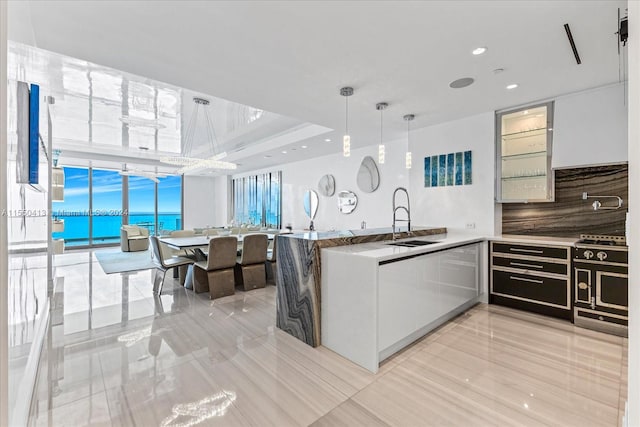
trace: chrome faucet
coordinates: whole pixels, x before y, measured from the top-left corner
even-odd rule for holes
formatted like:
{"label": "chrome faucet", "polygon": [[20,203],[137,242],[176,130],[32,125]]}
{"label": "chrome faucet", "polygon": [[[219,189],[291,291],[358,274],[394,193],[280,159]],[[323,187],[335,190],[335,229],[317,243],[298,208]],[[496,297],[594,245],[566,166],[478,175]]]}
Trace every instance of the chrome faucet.
{"label": "chrome faucet", "polygon": [[[408,223],[407,229],[408,235],[411,235],[411,225],[410,208],[410,204],[408,192],[405,187],[399,187],[394,190],[393,197],[393,216],[392,235],[392,239],[395,240],[397,236],[396,235],[396,222],[400,221]],[[396,206],[396,196],[399,191],[404,192],[406,196],[407,202],[407,206]],[[407,215],[407,220],[401,220],[396,218],[396,214],[398,210],[404,210]]]}

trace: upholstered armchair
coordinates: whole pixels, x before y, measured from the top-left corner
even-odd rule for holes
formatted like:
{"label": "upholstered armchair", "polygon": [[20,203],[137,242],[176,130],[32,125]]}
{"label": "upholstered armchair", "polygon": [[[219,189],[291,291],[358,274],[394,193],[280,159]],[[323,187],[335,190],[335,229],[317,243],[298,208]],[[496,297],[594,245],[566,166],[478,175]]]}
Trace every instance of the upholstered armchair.
{"label": "upholstered armchair", "polygon": [[149,247],[149,230],[145,228],[132,225],[122,225],[120,234],[122,251],[126,252],[137,251],[146,251]]}

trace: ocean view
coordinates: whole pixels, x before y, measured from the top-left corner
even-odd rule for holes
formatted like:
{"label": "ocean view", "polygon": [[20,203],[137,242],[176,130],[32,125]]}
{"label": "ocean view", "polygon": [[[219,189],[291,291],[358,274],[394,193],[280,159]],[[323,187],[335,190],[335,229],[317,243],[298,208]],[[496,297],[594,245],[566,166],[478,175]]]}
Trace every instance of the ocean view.
{"label": "ocean view", "polygon": [[[56,219],[64,220],[64,232],[53,233],[53,238],[64,238],[66,246],[83,245],[89,244],[89,215],[54,215]],[[117,243],[120,239],[120,228],[122,224],[122,215],[93,215],[93,229],[92,238],[94,244],[107,243]],[[181,215],[178,213],[158,213],[158,234],[175,230],[181,229]],[[149,229],[151,235],[156,232],[155,214],[151,213],[134,213],[129,215],[129,224],[138,225]]]}

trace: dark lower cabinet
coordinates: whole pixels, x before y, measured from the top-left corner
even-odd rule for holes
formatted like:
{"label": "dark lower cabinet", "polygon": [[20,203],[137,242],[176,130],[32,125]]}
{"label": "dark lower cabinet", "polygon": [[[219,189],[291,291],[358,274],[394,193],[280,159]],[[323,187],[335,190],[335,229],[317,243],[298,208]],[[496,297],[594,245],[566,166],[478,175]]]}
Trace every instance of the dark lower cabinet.
{"label": "dark lower cabinet", "polygon": [[518,243],[513,245],[513,251],[510,244],[502,242],[492,242],[490,258],[490,289],[489,302],[538,313],[571,320],[572,316],[571,304],[570,257],[570,249],[566,247],[533,245]]}
{"label": "dark lower cabinet", "polygon": [[493,293],[546,305],[555,306],[559,308],[566,308],[569,303],[569,297],[567,293],[567,281],[561,279],[495,270],[493,273]]}

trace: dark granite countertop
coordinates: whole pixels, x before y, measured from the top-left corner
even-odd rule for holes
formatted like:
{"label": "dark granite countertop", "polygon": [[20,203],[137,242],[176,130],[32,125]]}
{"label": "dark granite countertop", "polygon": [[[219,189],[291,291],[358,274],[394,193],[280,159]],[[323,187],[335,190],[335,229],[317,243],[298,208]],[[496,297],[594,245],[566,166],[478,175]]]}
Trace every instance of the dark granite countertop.
{"label": "dark granite countertop", "polygon": [[[362,236],[383,235],[392,233],[392,227],[380,227],[382,228],[359,229],[331,231],[318,231],[279,235],[283,237],[300,239],[317,241],[322,240],[350,237]],[[435,227],[418,226],[412,227],[412,231],[425,231],[439,229],[443,227]],[[406,226],[398,227],[399,232],[406,232],[407,228]]]}

